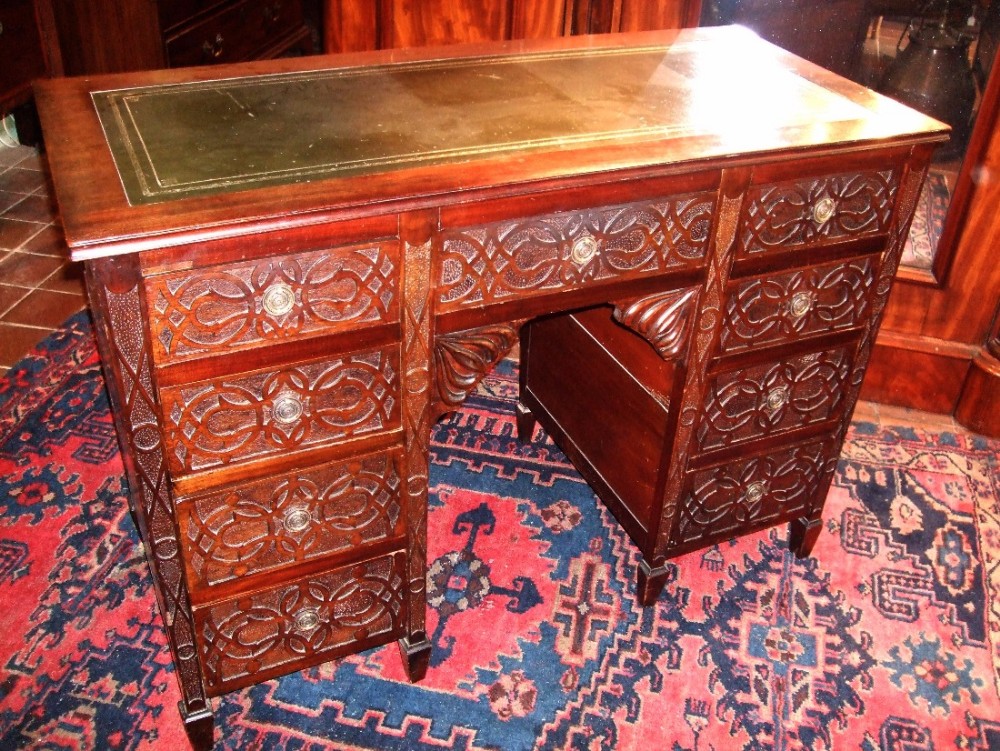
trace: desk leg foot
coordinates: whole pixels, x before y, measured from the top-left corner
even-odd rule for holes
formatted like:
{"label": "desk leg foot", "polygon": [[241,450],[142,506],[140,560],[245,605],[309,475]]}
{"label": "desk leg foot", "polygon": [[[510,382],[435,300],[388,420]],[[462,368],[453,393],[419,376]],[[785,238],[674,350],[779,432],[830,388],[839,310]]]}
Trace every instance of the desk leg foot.
{"label": "desk leg foot", "polygon": [[536,424],[536,420],[531,410],[519,401],[516,406],[516,427],[518,440],[523,443],[528,443],[532,438]]}
{"label": "desk leg foot", "polygon": [[809,557],[817,540],[822,527],[822,516],[813,519],[801,518],[791,521],[789,529],[789,547],[796,557],[801,558]]}
{"label": "desk leg foot", "polygon": [[214,720],[212,711],[210,706],[196,711],[189,712],[185,707],[184,702],[180,702],[178,705],[181,716],[185,726],[185,730],[193,751],[210,751],[214,746]]}
{"label": "desk leg foot", "polygon": [[402,661],[410,682],[415,683],[423,679],[426,673],[431,655],[432,645],[427,639],[422,636],[415,642],[411,642],[409,637],[404,637],[398,640],[398,645]]}
{"label": "desk leg foot", "polygon": [[641,606],[648,606],[654,604],[658,599],[667,581],[668,571],[664,565],[652,569],[645,560],[640,560],[638,569],[637,597]]}

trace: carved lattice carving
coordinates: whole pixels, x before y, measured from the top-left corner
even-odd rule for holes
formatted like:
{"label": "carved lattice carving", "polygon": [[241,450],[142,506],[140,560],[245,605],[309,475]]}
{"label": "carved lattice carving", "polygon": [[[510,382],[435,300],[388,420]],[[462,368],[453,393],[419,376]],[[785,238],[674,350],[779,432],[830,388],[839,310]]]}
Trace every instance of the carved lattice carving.
{"label": "carved lattice carving", "polygon": [[397,427],[399,423],[398,375],[399,365],[397,348],[391,347],[383,351],[357,353],[337,359],[306,363],[280,371],[260,371],[215,379],[188,386],[161,389],[171,470],[180,474],[243,460],[273,455]]}
{"label": "carved lattice carving", "polygon": [[632,278],[676,268],[703,266],[711,230],[714,194],[699,193],[651,203],[564,213],[524,220],[499,222],[460,230],[446,231],[443,236],[438,299],[442,310],[494,302],[603,281]]}
{"label": "carved lattice carving", "polygon": [[404,534],[404,523],[398,497],[400,481],[393,457],[383,454],[303,472],[287,473],[180,503],[178,513],[192,585],[206,586],[336,552],[355,548]]}
{"label": "carved lattice carving", "polygon": [[145,280],[155,355],[159,361],[244,349],[259,343],[306,336],[398,320],[397,264],[392,246],[375,246],[346,250],[327,250],[155,276]]}
{"label": "carved lattice carving", "polygon": [[742,252],[751,254],[822,241],[839,240],[886,232],[888,228],[898,183],[897,172],[886,170],[852,174],[841,174],[806,180],[797,180],[754,187],[749,191],[745,220],[741,229]]}
{"label": "carved lattice carving", "polygon": [[867,257],[849,263],[825,265],[808,269],[743,280],[732,286],[726,309],[726,321],[720,337],[720,348],[726,352],[736,352],[807,335],[856,327],[867,320],[869,291],[874,283],[877,260]]}
{"label": "carved lattice carving", "polygon": [[821,422],[835,416],[844,399],[844,388],[852,367],[853,345],[819,353],[799,356],[780,361],[723,372],[712,379],[706,399],[704,415],[697,432],[699,450],[719,448]]}
{"label": "carved lattice carving", "polygon": [[162,440],[160,410],[155,395],[151,346],[145,332],[139,278],[133,261],[112,259],[87,263],[87,288],[95,311],[102,359],[111,374],[108,385],[120,438],[125,449],[124,461],[128,474],[136,519],[150,553],[149,560],[183,698],[182,711],[190,728],[208,723],[210,736],[211,716],[202,681],[189,596],[185,583]]}
{"label": "carved lattice carving", "polygon": [[614,318],[640,335],[652,345],[664,360],[676,359],[684,353],[696,311],[700,287],[691,287],[670,291],[627,302],[616,306],[614,310]]}
{"label": "carved lattice carving", "polygon": [[435,344],[435,359],[438,399],[442,410],[457,409],[489,370],[501,360],[517,341],[519,328],[523,321],[517,321],[509,324],[499,324],[437,336]]}
{"label": "carved lattice carving", "polygon": [[196,611],[207,687],[210,694],[216,695],[229,689],[232,682],[277,670],[288,672],[298,665],[315,664],[326,653],[365,639],[390,638],[398,632],[404,607],[404,555],[400,552],[313,577],[229,600]]}
{"label": "carved lattice carving", "polygon": [[825,470],[836,463],[836,453],[829,450],[826,444],[813,444],[742,460],[693,473],[690,490],[682,500],[675,544],[688,544],[704,538],[723,539],[751,525],[764,524],[778,518],[808,511]]}

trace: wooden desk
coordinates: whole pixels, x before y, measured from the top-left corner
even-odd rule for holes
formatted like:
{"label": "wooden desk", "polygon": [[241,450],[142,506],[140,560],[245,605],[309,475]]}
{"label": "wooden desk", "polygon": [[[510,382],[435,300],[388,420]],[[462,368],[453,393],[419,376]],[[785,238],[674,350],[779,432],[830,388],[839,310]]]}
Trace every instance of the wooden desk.
{"label": "wooden desk", "polygon": [[[181,708],[195,744],[211,740],[210,696],[396,639],[411,677],[419,680],[427,665],[425,574],[429,431],[437,416],[454,409],[515,341],[522,322],[607,302],[680,373],[656,497],[656,527],[641,544],[646,558],[643,597],[657,592],[658,566],[682,547],[670,530],[690,517],[682,493],[728,467],[764,466],[771,451],[810,462],[780,482],[808,473],[808,492],[796,492],[793,547],[807,555],[929,157],[943,126],[732,28],[432,50],[400,51],[46,82],[37,91],[55,187],[72,256],[85,262],[89,293],[132,494],[134,515],[148,552],[184,698]],[[756,477],[727,501],[771,504],[767,478]]]}

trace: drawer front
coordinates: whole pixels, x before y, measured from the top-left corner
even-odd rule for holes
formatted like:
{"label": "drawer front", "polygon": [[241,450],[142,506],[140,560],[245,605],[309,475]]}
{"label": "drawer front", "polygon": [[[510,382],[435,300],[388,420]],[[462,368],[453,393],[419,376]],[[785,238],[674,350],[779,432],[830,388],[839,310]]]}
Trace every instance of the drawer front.
{"label": "drawer front", "polygon": [[884,233],[888,230],[898,186],[898,175],[894,170],[885,169],[781,182],[751,187],[748,193],[740,233],[739,255],[744,257],[837,241],[851,240]]}
{"label": "drawer front", "polygon": [[397,455],[384,453],[348,462],[328,465],[309,471],[288,473],[181,502],[177,512],[189,583],[195,588],[204,588],[245,576],[268,572],[288,565],[402,536],[406,530],[399,498],[400,480],[396,465]]}
{"label": "drawer front", "polygon": [[736,280],[729,284],[723,326],[720,336],[721,353],[736,353],[762,346],[793,341],[807,336],[854,328],[863,325],[869,314],[869,297],[878,267],[878,259],[868,257],[844,263],[836,263],[789,272]]}
{"label": "drawer front", "polygon": [[267,46],[283,34],[301,25],[304,20],[300,0],[245,0],[225,7],[216,14],[168,39],[166,43],[168,66],[175,67],[231,62],[250,59],[256,51]]}
{"label": "drawer front", "polygon": [[310,362],[280,370],[265,370],[207,380],[187,386],[161,388],[160,394],[164,417],[169,470],[176,476],[232,463],[277,455],[400,427],[398,388],[399,345],[369,352],[354,353],[341,358]]}
{"label": "drawer front", "polygon": [[194,610],[207,691],[214,695],[279,674],[303,668],[347,651],[357,651],[356,644],[386,641],[401,635],[405,596],[405,553],[399,550],[391,555],[340,568]]}
{"label": "drawer front", "polygon": [[740,444],[758,438],[780,434],[790,430],[822,422],[835,416],[842,406],[853,362],[854,348],[853,344],[822,352],[791,357],[776,363],[767,363],[721,372],[712,377],[706,399],[706,406],[696,434],[698,449],[704,451]]}
{"label": "drawer front", "polygon": [[827,443],[822,442],[770,453],[693,473],[679,509],[677,525],[672,539],[673,545],[685,545],[719,539],[726,539],[739,532],[807,513],[816,501],[816,494],[827,471],[833,471],[838,455]]}
{"label": "drawer front", "polygon": [[167,30],[174,26],[188,21],[194,16],[212,9],[213,7],[222,5],[233,0],[160,0],[157,4],[162,29]]}
{"label": "drawer front", "polygon": [[704,192],[654,202],[547,215],[525,220],[504,221],[442,233],[438,282],[440,311],[498,303],[553,291],[703,266],[713,223],[714,193]]}
{"label": "drawer front", "polygon": [[254,348],[263,344],[320,335],[398,321],[398,249],[395,243],[346,249],[325,250],[164,274],[148,278],[144,281],[154,348],[154,358],[160,363]]}

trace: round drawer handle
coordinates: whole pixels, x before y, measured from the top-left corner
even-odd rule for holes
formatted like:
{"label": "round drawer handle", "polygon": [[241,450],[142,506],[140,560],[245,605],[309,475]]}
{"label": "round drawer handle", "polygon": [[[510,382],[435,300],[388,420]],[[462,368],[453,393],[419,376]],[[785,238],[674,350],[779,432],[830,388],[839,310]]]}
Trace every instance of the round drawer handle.
{"label": "round drawer handle", "polygon": [[770,389],[766,396],[766,406],[772,411],[776,411],[785,405],[788,400],[788,389],[784,387]]}
{"label": "round drawer handle", "polygon": [[314,630],[320,625],[320,618],[318,612],[312,608],[303,608],[294,615],[293,620],[295,629],[302,632],[309,632]]}
{"label": "round drawer handle", "polygon": [[302,508],[293,508],[286,511],[283,517],[283,524],[285,529],[290,532],[299,532],[303,531],[309,527],[312,521],[311,513],[306,509]]}
{"label": "round drawer handle", "polygon": [[813,303],[813,296],[807,292],[798,292],[793,294],[790,300],[789,309],[791,316],[796,319],[802,318],[811,310]]}
{"label": "round drawer handle", "polygon": [[266,289],[262,296],[261,301],[262,306],[269,315],[277,317],[288,313],[293,309],[295,302],[295,296],[294,291],[289,285],[279,282],[271,285]]}
{"label": "round drawer handle", "polygon": [[571,251],[570,260],[576,265],[581,267],[591,260],[597,253],[599,249],[598,241],[592,236],[588,234],[580,237],[574,241]]}
{"label": "round drawer handle", "polygon": [[205,41],[202,47],[204,54],[216,58],[222,56],[224,45],[224,39],[221,33],[217,33],[213,41]]}
{"label": "round drawer handle", "polygon": [[750,503],[755,504],[761,501],[767,490],[767,486],[765,482],[761,481],[756,481],[747,486],[745,492],[745,500]]}
{"label": "round drawer handle", "polygon": [[818,224],[824,224],[832,218],[836,210],[836,203],[834,199],[829,197],[821,198],[814,206],[812,214],[814,221]]}
{"label": "round drawer handle", "polygon": [[289,394],[285,394],[276,399],[273,406],[273,416],[276,421],[283,424],[290,424],[295,422],[303,415],[303,406],[301,401],[297,396]]}

